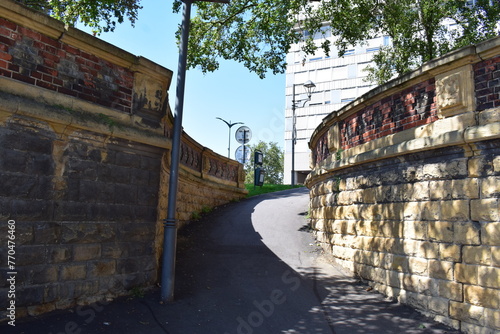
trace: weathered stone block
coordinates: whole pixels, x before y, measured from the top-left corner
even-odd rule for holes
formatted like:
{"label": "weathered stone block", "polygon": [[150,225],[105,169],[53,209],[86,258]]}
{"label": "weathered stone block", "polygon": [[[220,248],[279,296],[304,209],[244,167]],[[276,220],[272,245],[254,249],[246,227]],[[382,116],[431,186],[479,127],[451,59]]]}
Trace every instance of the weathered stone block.
{"label": "weathered stone block", "polygon": [[409,269],[410,273],[418,275],[423,275],[427,276],[429,272],[429,264],[428,260],[422,258],[418,258],[410,257],[409,260]]}
{"label": "weathered stone block", "polygon": [[496,198],[500,197],[500,176],[492,176],[484,178],[483,178],[481,182],[481,194],[482,198],[489,198],[491,197]]}
{"label": "weathered stone block", "polygon": [[487,246],[464,246],[462,252],[463,250],[463,262],[470,264],[474,264],[491,265],[492,260],[491,255],[491,248]]}
{"label": "weathered stone block", "polygon": [[61,237],[61,225],[58,223],[50,223],[47,222],[43,223],[35,223],[33,227],[34,239],[35,244],[51,244],[58,243]]}
{"label": "weathered stone block", "polygon": [[453,270],[454,264],[453,262],[449,262],[438,260],[429,260],[429,276],[433,278],[449,280],[453,280],[454,274]]}
{"label": "weathered stone block", "polygon": [[401,294],[400,299],[401,302],[416,308],[419,309],[428,309],[428,304],[431,297],[418,293],[409,291],[404,294]]}
{"label": "weathered stone block", "polygon": [[430,186],[430,195],[431,199],[436,200],[466,199],[475,199],[479,198],[479,184],[478,179],[461,179],[457,180],[449,180],[431,181]]}
{"label": "weathered stone block", "polygon": [[493,288],[500,288],[500,268],[491,267],[479,266],[478,271],[479,281],[479,285],[480,285]]}
{"label": "weathered stone block", "polygon": [[72,258],[72,246],[67,246],[55,245],[53,246],[48,248],[48,263],[58,263],[70,261]]}
{"label": "weathered stone block", "polygon": [[408,255],[420,258],[429,259],[437,259],[439,254],[439,244],[427,241],[409,240],[404,243],[404,250]]}
{"label": "weathered stone block", "polygon": [[476,265],[471,265],[460,263],[456,263],[454,268],[455,272],[455,280],[462,283],[469,284],[477,285],[479,281],[478,279],[479,267]]}
{"label": "weathered stone block", "polygon": [[102,261],[93,262],[88,264],[89,276],[90,277],[96,277],[111,276],[115,274],[116,272],[116,264],[115,260],[100,260]]}
{"label": "weathered stone block", "polygon": [[407,256],[394,255],[393,260],[389,269],[395,271],[406,273],[409,269],[409,260]]}
{"label": "weathered stone block", "polygon": [[456,244],[471,245],[478,245],[481,243],[480,238],[480,225],[476,223],[472,222],[455,222],[453,226],[454,230],[454,241]]}
{"label": "weathered stone block", "polygon": [[377,188],[372,187],[363,190],[363,200],[365,203],[369,203],[372,204],[376,203],[378,199],[376,190]]}
{"label": "weathered stone block", "polygon": [[401,288],[403,285],[404,274],[400,272],[389,270],[387,270],[386,277],[386,284],[392,287]]}
{"label": "weathered stone block", "polygon": [[453,242],[454,240],[453,223],[446,221],[430,221],[428,224],[428,232],[427,234],[430,240],[434,240],[440,242]]}
{"label": "weathered stone block", "polygon": [[44,287],[44,300],[43,298],[44,303],[49,303],[56,302],[61,299],[60,298],[60,286],[61,286],[60,282],[55,282],[57,283],[47,284]]}
{"label": "weathered stone block", "polygon": [[430,163],[423,166],[421,180],[437,180],[447,178],[451,179],[456,178],[463,178],[468,175],[467,168],[467,159],[457,159],[444,162]]}
{"label": "weathered stone block", "polygon": [[29,269],[30,273],[31,279],[32,284],[43,284],[55,282],[58,280],[58,268],[53,265],[42,265],[40,266],[34,266]]}
{"label": "weathered stone block", "polygon": [[440,315],[444,316],[448,316],[449,314],[449,305],[450,301],[446,298],[432,297],[433,298],[429,298],[429,310]]}
{"label": "weathered stone block", "polygon": [[469,159],[468,168],[469,177],[474,178],[480,177],[486,174],[486,166],[488,163],[485,157],[483,156],[479,156],[477,157],[472,157]]}
{"label": "weathered stone block", "polygon": [[75,245],[73,248],[73,260],[77,262],[91,260],[99,258],[101,254],[101,248],[100,244],[83,244],[79,245]]}
{"label": "weathered stone block", "polygon": [[[59,221],[87,221],[87,204],[78,202],[60,202],[56,208],[55,213],[55,219]],[[64,242],[64,229],[63,232],[63,237],[62,241]]]}
{"label": "weathered stone block", "polygon": [[404,203],[389,203],[387,204],[383,204],[380,206],[380,210],[377,215],[374,210],[373,218],[376,219],[378,218],[382,220],[390,220],[403,221],[405,212],[405,207]]}
{"label": "weathered stone block", "polygon": [[493,222],[500,221],[500,206],[499,199],[495,198],[486,199],[471,200],[471,219],[475,221],[488,221]]}
{"label": "weathered stone block", "polygon": [[467,303],[488,308],[498,309],[500,306],[500,294],[498,290],[485,288],[481,286],[471,285],[465,285],[464,288],[464,301]]}
{"label": "weathered stone block", "polygon": [[430,183],[427,181],[423,182],[418,182],[410,184],[406,184],[405,186],[400,188],[401,198],[403,200],[411,202],[415,201],[417,202],[424,201],[428,201],[430,198],[430,190],[433,188],[430,188]]}
{"label": "weathered stone block", "polygon": [[426,201],[424,202],[408,202],[404,204],[404,220],[431,221],[435,221],[440,219],[440,204],[436,201]]}
{"label": "weathered stone block", "polygon": [[405,221],[404,224],[403,231],[403,235],[405,239],[413,239],[422,240],[427,238],[428,232],[428,225],[430,222],[409,221]]}
{"label": "weathered stone block", "polygon": [[485,245],[489,245],[496,246],[500,245],[500,223],[484,223],[482,224],[481,233],[481,237],[482,241]]}
{"label": "weathered stone block", "polygon": [[459,245],[453,244],[445,244],[441,243],[440,245],[439,243],[439,257],[440,259],[445,261],[460,262],[462,257],[461,254],[461,248]]}
{"label": "weathered stone block", "polygon": [[440,219],[450,221],[465,221],[469,220],[469,200],[454,200],[452,201],[444,201],[440,202],[441,211],[440,214]]}
{"label": "weathered stone block", "polygon": [[[484,322],[484,309],[483,307],[471,305],[453,301],[450,301],[450,316],[455,319],[474,324],[480,324]],[[464,325],[462,322],[462,326]]]}
{"label": "weathered stone block", "polygon": [[434,280],[435,287],[438,293],[437,295],[441,297],[456,301],[463,301],[463,284],[445,280]]}
{"label": "weathered stone block", "polygon": [[500,267],[500,246],[498,247],[491,247],[492,257],[492,266],[496,267]]}
{"label": "weathered stone block", "polygon": [[493,168],[496,173],[499,173],[500,171],[500,156],[496,156],[493,160]]}
{"label": "weathered stone block", "polygon": [[485,310],[486,316],[486,326],[496,329],[497,331],[500,330],[500,309],[498,308],[496,309],[487,309]]}
{"label": "weathered stone block", "polygon": [[404,247],[404,243],[399,239],[395,239],[389,238],[391,239],[385,239],[384,247],[384,251],[392,253],[396,255],[405,255]]}
{"label": "weathered stone block", "polygon": [[81,280],[86,278],[87,271],[86,266],[85,264],[77,264],[69,265],[69,264],[62,267],[61,268],[60,275],[60,279],[63,280]]}

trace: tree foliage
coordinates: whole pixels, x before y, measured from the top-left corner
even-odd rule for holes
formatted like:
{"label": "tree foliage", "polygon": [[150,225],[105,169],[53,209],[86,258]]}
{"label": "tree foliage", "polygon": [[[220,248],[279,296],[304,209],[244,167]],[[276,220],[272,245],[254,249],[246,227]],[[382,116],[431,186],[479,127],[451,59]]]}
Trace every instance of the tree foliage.
{"label": "tree foliage", "polygon": [[138,12],[142,7],[139,0],[17,0],[17,1],[37,10],[42,11],[67,24],[73,27],[77,22],[81,22],[85,25],[91,27],[95,35],[104,32],[114,31],[117,23],[123,23],[125,19],[129,20],[133,26],[138,16]]}
{"label": "tree foliage", "polygon": [[[264,182],[268,184],[283,184],[284,162],[284,152],[281,150],[276,142],[267,143],[260,141],[255,145],[250,145],[252,155],[256,150],[260,150],[263,154],[263,164],[262,168],[264,168],[266,172]],[[253,155],[249,162],[244,163],[246,172],[245,183],[254,184],[254,166]]]}
{"label": "tree foliage", "polygon": [[[303,53],[311,55],[322,48],[328,56],[332,47],[336,47],[341,57],[350,46],[362,44],[367,39],[378,36],[390,36],[392,43],[383,47],[374,60],[376,65],[370,71],[370,78],[382,83],[396,74],[400,75],[431,59],[457,48],[497,35],[500,7],[500,0],[476,0],[475,5],[467,5],[466,0],[325,0],[321,1],[297,0],[282,1],[268,0],[232,0],[229,5],[206,2],[195,2],[196,10],[192,21],[188,61],[189,67],[199,67],[204,72],[215,71],[219,66],[219,59],[231,59],[241,63],[263,79],[268,71],[282,74],[286,68],[286,56],[292,44],[300,42]],[[324,33],[327,26],[335,39],[313,38]],[[179,11],[180,0],[175,0],[174,10]]]}

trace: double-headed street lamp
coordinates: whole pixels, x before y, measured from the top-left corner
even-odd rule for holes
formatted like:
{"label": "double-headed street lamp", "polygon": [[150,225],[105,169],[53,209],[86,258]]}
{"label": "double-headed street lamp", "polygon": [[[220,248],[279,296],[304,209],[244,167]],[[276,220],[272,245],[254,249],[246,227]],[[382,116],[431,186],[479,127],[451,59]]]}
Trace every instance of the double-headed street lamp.
{"label": "double-headed street lamp", "polygon": [[228,151],[228,158],[230,158],[230,150],[231,134],[231,130],[232,126],[239,124],[245,124],[241,122],[239,122],[231,123],[231,121],[227,122],[227,121],[219,117],[215,117],[218,119],[222,121],[228,125],[229,129],[229,134]]}
{"label": "double-headed street lamp", "polygon": [[184,6],[178,68],[177,76],[176,99],[174,114],[174,120],[172,144],[168,199],[167,216],[164,222],[164,234],[162,264],[161,287],[161,302],[173,301],[175,270],[175,262],[177,235],[176,206],[179,172],[180,150],[182,127],[182,117],[183,111],[185,82],[187,58],[189,32],[190,24],[191,6],[193,2],[198,1],[224,3],[229,3],[231,0],[183,0]]}
{"label": "double-headed street lamp", "polygon": [[[301,101],[295,101],[295,87],[301,84],[293,84],[292,110],[292,159],[291,180],[291,184],[295,186],[295,155],[296,133],[296,117],[295,113],[296,107],[296,103]],[[313,91],[316,86],[310,79],[301,85],[306,89],[306,92],[309,99],[305,100],[303,106],[304,106],[306,102],[310,100]]]}

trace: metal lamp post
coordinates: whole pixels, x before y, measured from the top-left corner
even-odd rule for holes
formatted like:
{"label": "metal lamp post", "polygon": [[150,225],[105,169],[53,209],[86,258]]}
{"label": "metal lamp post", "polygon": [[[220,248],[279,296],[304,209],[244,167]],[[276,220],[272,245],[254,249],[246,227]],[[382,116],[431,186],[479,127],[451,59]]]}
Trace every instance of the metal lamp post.
{"label": "metal lamp post", "polygon": [[218,119],[222,121],[228,125],[229,129],[229,133],[228,150],[228,158],[230,158],[230,150],[231,134],[231,130],[232,126],[239,124],[245,124],[241,122],[239,122],[231,123],[231,121],[227,122],[227,121],[219,117],[215,117]]}
{"label": "metal lamp post", "polygon": [[[295,113],[296,107],[296,102],[300,102],[295,100],[295,87],[301,84],[293,84],[292,110],[292,158],[291,181],[291,186],[295,185],[295,155],[296,133],[296,117]],[[309,80],[302,84],[306,90],[308,97],[304,104],[311,99],[311,97],[313,90],[316,86],[311,80]]]}
{"label": "metal lamp post", "polygon": [[[196,0],[183,0],[184,6],[180,47],[177,77],[176,98],[174,113],[174,120],[172,144],[168,199],[167,216],[164,222],[164,234],[162,264],[161,285],[161,301],[166,302],[173,301],[174,284],[175,274],[175,263],[177,236],[176,208],[179,170],[180,152],[180,148],[182,128],[182,116],[183,112],[185,83],[188,43],[190,24],[191,6]],[[198,0],[199,1],[223,3],[229,3],[230,0]]]}

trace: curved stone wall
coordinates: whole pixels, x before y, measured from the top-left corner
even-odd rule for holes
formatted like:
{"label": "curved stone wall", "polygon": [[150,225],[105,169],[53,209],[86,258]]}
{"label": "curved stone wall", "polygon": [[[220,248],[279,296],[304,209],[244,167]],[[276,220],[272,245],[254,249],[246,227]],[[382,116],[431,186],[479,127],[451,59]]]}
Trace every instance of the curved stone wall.
{"label": "curved stone wall", "polygon": [[500,37],[456,51],[426,64],[419,69],[373,90],[349,105],[327,116],[316,130],[310,142],[312,171],[306,181],[311,197],[310,205],[311,223],[324,249],[331,253],[335,260],[369,283],[380,292],[412,306],[438,320],[468,333],[496,333],[500,328]]}
{"label": "curved stone wall", "polygon": [[[14,304],[16,318],[103,300],[129,293],[132,288],[149,288],[157,282],[167,200],[172,124],[172,117],[168,103],[168,93],[172,72],[142,57],[137,57],[87,34],[9,0],[0,1],[0,255],[0,271],[16,278],[12,284],[3,279],[0,283],[0,321],[10,320],[7,308]],[[245,197],[243,168],[241,164],[214,153],[184,134],[182,140],[177,219],[182,223],[190,219],[193,213]],[[14,286],[15,294],[9,294]]]}

